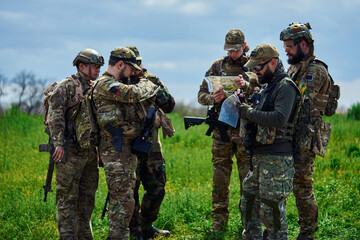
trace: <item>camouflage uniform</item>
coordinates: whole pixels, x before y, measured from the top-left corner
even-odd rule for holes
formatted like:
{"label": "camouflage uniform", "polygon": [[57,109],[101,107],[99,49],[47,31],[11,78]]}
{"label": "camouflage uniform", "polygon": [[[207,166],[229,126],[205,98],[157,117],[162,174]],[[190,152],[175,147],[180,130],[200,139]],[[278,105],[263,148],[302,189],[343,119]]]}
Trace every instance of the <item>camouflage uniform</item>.
{"label": "camouflage uniform", "polygon": [[66,146],[65,140],[68,135],[69,141],[67,147],[67,155],[66,160],[56,164],[56,195],[57,217],[60,239],[92,239],[92,234],[90,218],[94,208],[95,200],[95,194],[98,184],[98,169],[96,149],[81,149],[76,139],[75,132],[76,125],[71,117],[77,108],[79,103],[83,97],[83,90],[90,87],[90,81],[86,81],[77,74],[62,80],[56,87],[49,99],[48,124],[55,147],[60,146]]}
{"label": "camouflage uniform", "polygon": [[[289,65],[288,73],[291,78],[297,85],[301,91],[302,97],[302,103],[300,108],[299,117],[296,126],[296,136],[294,160],[295,173],[294,180],[294,193],[299,216],[300,233],[310,239],[314,239],[314,234],[318,228],[318,207],[313,190],[313,183],[314,165],[316,154],[320,150],[315,147],[327,143],[330,133],[330,125],[323,121],[320,116],[324,115],[330,88],[330,78],[324,64],[316,59],[312,53],[304,57],[300,63]],[[289,36],[302,37],[312,42],[312,37],[306,25],[296,23],[291,25],[281,33],[280,38],[282,40],[293,39]],[[317,141],[317,135],[320,134],[320,129],[324,129],[328,131],[327,140],[322,143]],[[294,35],[291,31],[293,27],[302,27],[303,29],[296,34],[303,34],[299,36]],[[319,154],[325,154],[325,152]]]}
{"label": "camouflage uniform", "polygon": [[[139,103],[142,97],[155,89],[155,85],[148,81],[141,81],[135,85],[128,85],[121,83],[113,76],[106,71],[99,79],[94,88],[93,98],[97,114],[97,118],[100,128],[100,133],[101,139],[99,147],[100,154],[104,167],[109,194],[109,232],[108,239],[129,239],[129,224],[133,213],[134,205],[133,188],[135,187],[137,159],[136,155],[132,153],[131,149],[134,139],[140,135],[143,126],[142,119],[145,115]],[[114,133],[108,126],[124,132],[120,133]],[[131,56],[124,58],[128,60]]]}
{"label": "camouflage uniform", "polygon": [[[165,161],[163,157],[159,135],[159,126],[154,126],[152,132],[151,140],[152,144],[152,150],[148,159],[143,158],[139,158],[137,169],[137,178],[134,192],[135,200],[135,207],[133,216],[130,225],[130,231],[135,234],[141,231],[145,231],[151,228],[152,224],[157,219],[161,204],[164,198],[165,194],[166,172]],[[139,78],[131,79],[131,84],[136,84],[141,77],[149,80],[156,85],[164,87],[161,101],[166,103],[169,107],[164,110],[168,113],[171,112],[176,102],[159,78],[152,74],[149,74],[146,69],[143,69],[143,75]],[[141,204],[141,210],[140,212],[139,193],[140,182],[142,183],[145,191]],[[150,105],[156,104],[157,103],[145,102],[144,106],[147,110]]]}
{"label": "camouflage uniform", "polygon": [[[294,82],[290,80],[283,67],[279,59],[272,78],[263,88],[260,93],[260,101],[258,105],[254,104],[252,108],[246,108],[244,114],[240,111],[240,115],[254,125],[253,133],[248,136],[252,139],[252,144],[251,148],[254,153],[252,160],[253,170],[249,172],[243,182],[243,195],[241,198],[240,206],[244,230],[242,235],[244,239],[254,239],[258,240],[263,239],[262,226],[263,222],[268,234],[266,239],[288,239],[288,228],[286,216],[286,199],[292,190],[292,182],[294,173],[293,162],[293,155],[292,139],[297,113],[298,97],[300,93]],[[276,50],[273,46],[266,44],[261,44],[252,51],[250,60],[245,66],[256,65],[260,64],[260,59],[265,60],[279,57]],[[261,55],[260,49],[269,49],[267,55]]]}
{"label": "camouflage uniform", "polygon": [[[213,168],[213,189],[212,193],[213,211],[212,209],[213,227],[214,230],[224,230],[227,224],[229,216],[228,206],[229,202],[230,183],[230,179],[233,163],[232,157],[235,155],[237,162],[237,166],[241,185],[249,169],[249,164],[242,141],[243,140],[239,135],[240,130],[239,126],[235,127],[227,126],[226,134],[229,138],[229,142],[224,142],[221,137],[219,128],[215,128],[213,132],[212,156]],[[222,57],[222,58],[215,61],[205,75],[205,77],[210,76],[237,76],[244,73],[243,67],[247,60],[244,52],[243,55],[235,61],[229,56]],[[207,83],[204,79],[198,93],[198,102],[203,105],[213,105],[218,116],[220,112],[222,103],[215,103],[213,95],[209,91]],[[230,42],[226,39],[225,46],[226,50],[233,45],[226,45]],[[243,33],[240,42],[244,43]],[[227,36],[231,33],[231,29],[227,35]]]}

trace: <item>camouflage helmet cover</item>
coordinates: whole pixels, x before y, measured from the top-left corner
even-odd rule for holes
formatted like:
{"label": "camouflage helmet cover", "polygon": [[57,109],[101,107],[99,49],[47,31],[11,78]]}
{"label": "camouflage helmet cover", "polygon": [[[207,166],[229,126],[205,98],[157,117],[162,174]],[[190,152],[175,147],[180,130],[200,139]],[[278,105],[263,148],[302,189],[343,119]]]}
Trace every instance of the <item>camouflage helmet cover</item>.
{"label": "camouflage helmet cover", "polygon": [[86,63],[90,63],[102,66],[103,64],[104,66],[104,59],[102,55],[98,52],[96,50],[90,49],[89,48],[79,52],[73,61],[73,66],[76,66],[79,62]]}
{"label": "camouflage helmet cover", "polygon": [[224,50],[229,51],[239,51],[243,45],[245,40],[245,37],[242,31],[238,29],[232,29],[228,31],[225,38]]}
{"label": "camouflage helmet cover", "polygon": [[312,35],[310,32],[311,27],[309,23],[304,24],[298,23],[292,23],[280,33],[280,40],[282,41],[299,39],[300,38],[304,38],[310,43],[314,42],[313,41]]}
{"label": "camouflage helmet cover", "polygon": [[143,59],[140,55],[139,51],[138,50],[135,46],[127,46],[127,48],[128,48],[132,51],[133,51],[136,57],[136,60],[143,60]]}

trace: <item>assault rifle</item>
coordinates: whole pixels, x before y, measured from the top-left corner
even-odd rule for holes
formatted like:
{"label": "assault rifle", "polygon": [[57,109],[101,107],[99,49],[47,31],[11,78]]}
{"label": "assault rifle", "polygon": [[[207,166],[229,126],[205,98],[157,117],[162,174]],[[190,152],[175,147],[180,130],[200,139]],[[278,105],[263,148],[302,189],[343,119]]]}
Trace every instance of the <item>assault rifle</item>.
{"label": "assault rifle", "polygon": [[227,125],[217,120],[217,113],[216,113],[214,108],[212,108],[208,110],[206,118],[185,116],[184,119],[185,129],[186,131],[189,127],[202,124],[204,122],[209,125],[209,127],[205,134],[205,135],[210,136],[216,126],[218,128],[220,132],[221,139],[224,143],[229,141],[226,130],[227,130]]}
{"label": "assault rifle", "polygon": [[[256,125],[255,123],[248,121],[247,122],[244,127],[245,127],[246,131],[246,135],[244,139],[243,144],[245,148],[245,152],[247,155],[249,161],[250,167],[250,171],[253,171],[253,166],[252,159],[254,155],[253,146],[255,140],[256,134],[256,129],[257,131]],[[254,106],[258,104],[259,104],[261,96],[259,93],[254,93],[248,100],[249,104],[250,103]]]}
{"label": "assault rifle", "polygon": [[47,193],[49,192],[53,192],[51,184],[54,167],[54,161],[52,156],[55,150],[50,133],[50,131],[48,127],[46,127],[45,132],[46,133],[48,134],[49,138],[49,142],[46,144],[40,144],[39,147],[39,152],[49,152],[50,154],[48,169],[47,173],[46,182],[43,186],[45,192],[44,193],[44,202],[48,201],[47,200]]}
{"label": "assault rifle", "polygon": [[152,148],[152,142],[147,140],[152,134],[153,127],[154,125],[156,108],[154,106],[150,106],[149,110],[148,110],[146,118],[144,120],[144,127],[140,136],[140,137],[136,138],[133,144],[132,148],[132,152],[138,156],[144,158],[148,158],[151,152]]}

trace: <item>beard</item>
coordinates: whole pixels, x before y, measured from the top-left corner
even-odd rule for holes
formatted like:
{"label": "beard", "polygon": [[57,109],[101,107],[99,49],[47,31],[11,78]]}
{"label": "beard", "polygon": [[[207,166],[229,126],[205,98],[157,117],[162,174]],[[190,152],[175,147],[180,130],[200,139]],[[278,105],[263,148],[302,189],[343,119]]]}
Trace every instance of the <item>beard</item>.
{"label": "beard", "polygon": [[258,75],[258,80],[259,84],[271,83],[270,82],[273,76],[273,72],[271,72],[271,71],[268,66],[267,68],[263,74],[264,75],[259,76],[261,75]]}
{"label": "beard", "polygon": [[300,62],[304,57],[305,55],[299,46],[298,45],[295,55],[291,54],[287,54],[293,57],[290,60],[290,58],[287,60],[289,64],[296,64]]}
{"label": "beard", "polygon": [[129,79],[130,78],[125,76],[126,67],[125,67],[121,69],[119,73],[119,78],[120,82],[127,84],[129,80]]}

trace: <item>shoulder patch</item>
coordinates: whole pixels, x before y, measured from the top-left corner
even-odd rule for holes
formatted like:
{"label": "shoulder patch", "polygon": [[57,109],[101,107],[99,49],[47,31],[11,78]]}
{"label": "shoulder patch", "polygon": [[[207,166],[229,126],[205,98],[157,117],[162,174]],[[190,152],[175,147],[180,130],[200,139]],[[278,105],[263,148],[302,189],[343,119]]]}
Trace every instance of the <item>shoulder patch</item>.
{"label": "shoulder patch", "polygon": [[305,81],[313,81],[313,75],[311,74],[307,74],[305,77]]}

